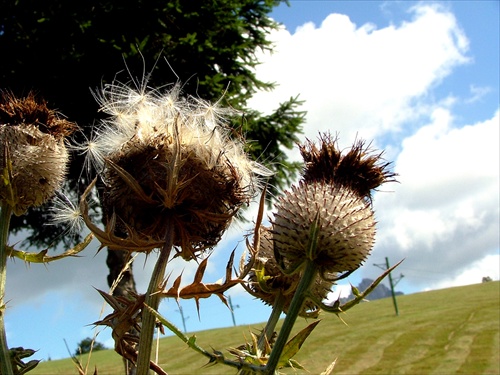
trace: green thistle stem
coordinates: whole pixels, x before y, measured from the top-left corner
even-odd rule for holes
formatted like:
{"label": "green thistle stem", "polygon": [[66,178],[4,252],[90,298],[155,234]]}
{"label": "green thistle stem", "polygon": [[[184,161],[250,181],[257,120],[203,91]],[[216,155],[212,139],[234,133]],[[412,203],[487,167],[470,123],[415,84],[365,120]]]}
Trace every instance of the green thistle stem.
{"label": "green thistle stem", "polygon": [[10,220],[12,213],[11,207],[7,204],[3,204],[0,208],[0,369],[2,374],[12,374],[13,372],[12,366],[10,358],[10,353],[7,344],[4,319],[5,307],[4,302],[6,279],[7,247],[6,249],[9,234]]}
{"label": "green thistle stem", "polygon": [[276,326],[283,311],[286,299],[281,291],[276,297],[271,314],[264,330],[260,336],[258,342],[258,346],[259,350],[263,350],[266,342],[266,338],[269,340],[272,336],[275,330]]}
{"label": "green thistle stem", "polygon": [[[145,304],[157,311],[160,303],[159,285],[163,282],[166,268],[173,245],[174,237],[173,225],[170,225],[165,238],[165,243],[163,247],[160,251],[159,257],[153,271],[146,295],[145,300]],[[153,337],[155,328],[156,318],[154,314],[148,309],[144,307],[142,314],[142,321],[139,344],[139,351],[137,365],[137,375],[147,375],[149,371],[152,348]]]}
{"label": "green thistle stem", "polygon": [[[314,261],[318,251],[318,241],[320,216],[318,211],[314,220],[311,224],[309,231],[309,242],[306,251],[306,256],[303,262],[299,267],[303,267],[302,275],[289,308],[285,319],[276,341],[273,347],[268,361],[263,372],[265,374],[274,374],[282,353],[295,322],[302,308],[309,290],[314,281],[317,274],[317,267]],[[294,273],[298,268],[296,266]]]}
{"label": "green thistle stem", "polygon": [[275,343],[264,371],[264,374],[274,374],[282,353],[293,327],[297,317],[300,312],[306,298],[307,293],[315,278],[317,273],[317,268],[313,261],[308,259],[306,261],[302,276],[287,313],[282,327]]}

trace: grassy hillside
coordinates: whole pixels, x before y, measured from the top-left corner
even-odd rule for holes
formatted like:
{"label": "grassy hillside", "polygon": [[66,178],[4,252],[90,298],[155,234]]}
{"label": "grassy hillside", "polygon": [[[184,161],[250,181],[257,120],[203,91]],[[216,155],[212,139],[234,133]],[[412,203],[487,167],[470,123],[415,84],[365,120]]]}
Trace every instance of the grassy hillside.
{"label": "grassy hillside", "polygon": [[[398,297],[399,317],[395,316],[391,298],[358,305],[342,316],[349,326],[344,325],[335,315],[323,314],[323,320],[308,339],[296,358],[312,374],[320,374],[334,358],[338,358],[334,374],[500,374],[500,282],[491,282],[473,285],[402,296]],[[203,367],[207,360],[195,353],[174,336],[160,340],[160,364],[171,374],[235,374],[234,370],[221,366]],[[211,347],[226,353],[224,349],[242,344],[250,329],[261,329],[262,325],[251,327],[243,326],[197,332],[198,343],[207,349]],[[89,375],[97,365],[99,375],[123,374],[121,358],[112,351],[100,351],[93,354],[90,362]],[[42,362],[31,374],[76,374],[76,369],[70,360]],[[298,330],[307,324],[301,319],[296,325]],[[295,373],[290,368],[285,373]]]}

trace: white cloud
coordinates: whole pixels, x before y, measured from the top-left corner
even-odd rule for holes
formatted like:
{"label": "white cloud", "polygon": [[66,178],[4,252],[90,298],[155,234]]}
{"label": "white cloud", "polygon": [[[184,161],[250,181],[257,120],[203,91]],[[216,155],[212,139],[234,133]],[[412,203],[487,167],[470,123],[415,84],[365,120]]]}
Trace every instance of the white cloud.
{"label": "white cloud", "polygon": [[[457,129],[453,127],[453,121],[448,110],[435,110],[432,123],[422,127],[413,135],[403,141],[403,148],[395,163],[395,169],[399,174],[400,185],[396,186],[392,194],[377,194],[376,205],[380,224],[378,249],[385,249],[396,258],[408,257],[402,268],[427,272],[434,272],[451,285],[456,285],[455,280],[464,280],[468,272],[483,272],[480,266],[472,266],[479,260],[498,253],[499,239],[498,227],[500,214],[499,189],[499,126],[500,120],[498,112],[489,120]],[[424,285],[429,281],[426,277],[416,278],[413,283]],[[498,273],[499,263],[495,264]]]}
{"label": "white cloud", "polygon": [[488,94],[492,92],[492,88],[490,87],[483,87],[474,85],[470,85],[470,91],[471,97],[465,100],[466,105],[467,104],[471,104],[480,101]]}
{"label": "white cloud", "polygon": [[335,301],[340,298],[345,298],[350,296],[352,288],[350,284],[338,284],[333,287],[333,291],[332,292],[328,294],[326,301],[327,303],[331,303]]}
{"label": "white cloud", "polygon": [[448,278],[436,283],[432,284],[424,290],[430,290],[446,288],[481,283],[484,277],[489,277],[493,280],[499,280],[500,278],[499,266],[500,262],[500,254],[491,254],[470,264],[468,268],[464,270],[454,277]]}
{"label": "white cloud", "polygon": [[395,131],[406,121],[421,114],[414,102],[424,99],[428,91],[450,73],[455,66],[466,63],[468,59],[465,55],[468,48],[467,38],[459,27],[453,15],[436,6],[422,5],[412,9],[412,20],[399,25],[377,29],[370,23],[357,28],[346,15],[330,14],[317,29],[312,23],[305,24],[292,35],[283,28],[272,35],[276,43],[275,53],[260,56],[262,64],[257,67],[257,75],[261,80],[276,82],[279,86],[273,91],[257,95],[249,104],[266,112],[276,107],[278,103],[298,94],[305,102],[303,109],[308,111],[305,129],[306,135],[315,137],[318,131],[340,131],[343,140],[353,140],[357,132],[365,138],[373,138],[389,131]]}

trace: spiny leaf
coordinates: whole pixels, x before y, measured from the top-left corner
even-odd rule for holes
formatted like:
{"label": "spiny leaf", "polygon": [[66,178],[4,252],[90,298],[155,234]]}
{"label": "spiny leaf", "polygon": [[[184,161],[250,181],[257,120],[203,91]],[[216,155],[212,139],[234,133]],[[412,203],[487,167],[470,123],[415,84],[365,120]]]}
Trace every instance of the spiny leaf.
{"label": "spiny leaf", "polygon": [[364,292],[358,294],[354,300],[349,301],[343,305],[341,307],[342,311],[345,311],[349,309],[360,302],[370,294],[379,284],[385,277],[404,261],[404,259],[403,259],[392,267],[383,272]]}
{"label": "spiny leaf", "polygon": [[351,283],[351,290],[354,296],[356,297],[360,297],[361,295],[360,291],[353,285]]}
{"label": "spiny leaf", "polygon": [[315,260],[317,256],[317,251],[318,239],[320,227],[320,213],[319,209],[316,213],[314,221],[311,224],[309,232],[309,241],[308,246],[306,252],[307,257],[311,260]]}
{"label": "spiny leaf", "polygon": [[125,337],[132,338],[128,333],[133,328],[139,330],[139,322],[140,314],[145,298],[144,294],[138,295],[131,292],[128,297],[120,296],[114,296],[98,289],[96,289],[110,306],[113,308],[113,312],[109,314],[103,319],[92,324],[98,325],[104,325],[112,327],[113,330],[112,335],[116,342],[121,340]]}
{"label": "spiny leaf", "polygon": [[22,375],[30,371],[36,367],[39,363],[42,360],[30,360],[30,361],[24,364],[24,366],[20,368],[16,374],[17,375]]}
{"label": "spiny leaf", "polygon": [[[404,261],[404,259],[399,262],[393,266],[382,273],[366,290],[361,293],[357,289],[353,287],[353,293],[356,297],[354,299],[349,301],[342,305],[337,301],[332,305],[327,305],[323,303],[318,303],[324,311],[335,313],[340,318],[339,314],[346,311],[359,303],[367,297],[379,284],[385,277]],[[341,319],[344,323],[343,319]]]}
{"label": "spiny leaf", "polygon": [[16,206],[16,200],[15,198],[17,195],[15,191],[16,187],[10,182],[13,180],[12,169],[13,171],[12,161],[10,157],[10,151],[7,143],[5,143],[3,151],[4,163],[4,167],[2,171],[2,180],[5,186],[8,186],[8,197],[4,197],[6,203],[12,207]]}
{"label": "spiny leaf", "polygon": [[[174,291],[178,291],[180,290],[180,286],[182,279],[182,272],[176,279],[173,284],[173,285],[170,289]],[[179,297],[178,293],[176,298],[177,300],[178,302]]]}
{"label": "spiny leaf", "polygon": [[225,305],[229,307],[226,299],[223,293],[234,286],[243,282],[240,278],[232,279],[232,269],[234,257],[234,251],[233,251],[227,264],[226,269],[226,280],[222,283],[213,283],[207,284],[202,282],[203,278],[208,262],[208,258],[206,258],[200,263],[196,272],[192,283],[184,287],[180,287],[181,279],[181,275],[177,278],[172,286],[167,290],[163,290],[160,294],[164,297],[176,298],[176,300],[183,299],[195,299],[196,304],[198,311],[198,315],[200,314],[199,309],[199,300],[202,298],[208,298],[214,295],[218,296]]}
{"label": "spiny leaf", "polygon": [[260,248],[260,228],[262,223],[264,212],[266,192],[267,190],[267,183],[262,190],[260,201],[258,213],[255,225],[254,232],[254,240],[252,246],[249,241],[246,237],[246,246],[249,251],[250,256],[249,260],[247,264],[245,264],[246,259],[246,252],[244,252],[240,260],[240,265],[239,269],[240,273],[238,276],[238,278],[242,279],[246,277],[253,268],[255,259]]}
{"label": "spiny leaf", "polygon": [[61,254],[53,256],[47,256],[48,249],[45,249],[37,253],[25,252],[26,251],[17,250],[10,246],[6,246],[7,250],[7,255],[11,257],[16,257],[29,263],[47,263],[68,257],[75,257],[89,245],[93,238],[93,234],[91,232],[84,240],[83,242],[68,250]]}
{"label": "spiny leaf", "polygon": [[196,283],[200,283],[202,281],[208,262],[208,257],[201,262],[195,274],[194,278],[194,282]]}
{"label": "spiny leaf", "polygon": [[36,367],[41,360],[31,360],[25,364],[22,359],[32,356],[36,351],[32,349],[25,349],[22,347],[14,347],[9,350],[9,354],[11,359],[13,369],[15,375],[21,375],[26,373]]}
{"label": "spiny leaf", "polygon": [[[291,339],[287,343],[284,348],[277,366],[276,368],[287,367],[292,365],[290,361],[293,356],[299,351],[302,345],[310,334],[319,323],[322,320],[317,320],[306,327],[297,334]],[[300,366],[298,363],[294,362],[295,363],[294,367]]]}

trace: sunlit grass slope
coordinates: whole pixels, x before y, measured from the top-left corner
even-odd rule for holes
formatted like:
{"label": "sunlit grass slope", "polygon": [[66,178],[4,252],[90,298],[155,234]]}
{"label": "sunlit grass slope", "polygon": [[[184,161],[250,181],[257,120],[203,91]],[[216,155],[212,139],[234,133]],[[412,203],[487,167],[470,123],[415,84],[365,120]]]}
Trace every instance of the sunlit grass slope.
{"label": "sunlit grass slope", "polygon": [[[499,341],[500,319],[500,282],[490,282],[479,284],[401,296],[397,299],[400,315],[396,317],[391,298],[360,304],[342,316],[349,326],[345,326],[335,315],[323,314],[323,320],[308,339],[296,358],[312,374],[319,374],[337,357],[334,374],[500,374],[500,346]],[[204,367],[207,360],[188,348],[177,337],[168,337],[160,340],[160,364],[170,374],[236,374],[235,370],[221,366]],[[250,331],[260,329],[262,325],[250,327],[241,326],[200,332],[196,334],[199,344],[207,349],[214,348],[230,356],[224,349],[242,344]],[[121,358],[111,350],[94,352],[89,365],[88,373],[92,374],[96,365],[99,375],[123,374]],[[42,362],[31,374],[77,374],[76,369],[70,360]],[[301,319],[295,326],[298,330],[308,323]],[[87,357],[83,356],[82,362],[87,364]],[[290,368],[285,373],[295,373]]]}

